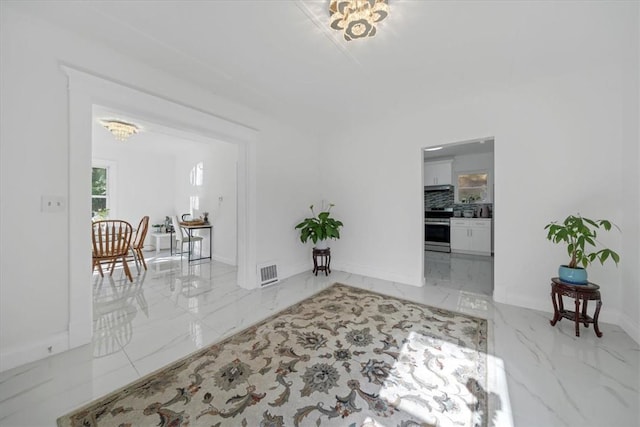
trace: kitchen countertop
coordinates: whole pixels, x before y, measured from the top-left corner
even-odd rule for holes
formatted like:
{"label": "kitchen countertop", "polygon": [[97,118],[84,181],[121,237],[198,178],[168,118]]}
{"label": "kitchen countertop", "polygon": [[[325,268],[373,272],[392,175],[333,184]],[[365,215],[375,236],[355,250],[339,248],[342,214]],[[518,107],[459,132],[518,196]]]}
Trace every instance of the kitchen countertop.
{"label": "kitchen countertop", "polygon": [[494,219],[491,217],[475,217],[477,216],[471,217],[463,217],[465,216],[455,217],[455,216],[450,218],[453,220],[456,219],[476,219],[485,220],[489,220]]}

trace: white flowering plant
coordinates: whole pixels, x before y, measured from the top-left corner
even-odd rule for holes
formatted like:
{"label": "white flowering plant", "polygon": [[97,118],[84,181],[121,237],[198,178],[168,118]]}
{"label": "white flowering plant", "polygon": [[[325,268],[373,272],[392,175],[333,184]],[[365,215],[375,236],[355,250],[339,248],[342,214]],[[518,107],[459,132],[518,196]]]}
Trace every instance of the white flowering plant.
{"label": "white flowering plant", "polygon": [[309,207],[313,215],[314,216],[306,218],[294,227],[300,231],[300,239],[302,243],[306,243],[310,239],[314,244],[320,241],[330,239],[340,239],[340,228],[344,224],[340,221],[331,217],[330,211],[334,204],[329,204],[328,209],[317,214],[315,213],[313,204]]}

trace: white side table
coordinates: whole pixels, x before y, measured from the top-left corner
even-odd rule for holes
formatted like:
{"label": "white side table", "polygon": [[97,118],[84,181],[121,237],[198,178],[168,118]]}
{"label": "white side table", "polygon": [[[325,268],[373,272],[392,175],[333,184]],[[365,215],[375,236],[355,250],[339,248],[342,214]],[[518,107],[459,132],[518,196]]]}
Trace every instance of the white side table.
{"label": "white side table", "polygon": [[[155,242],[156,256],[158,256],[160,251],[160,247],[161,239],[167,237],[171,238],[172,240],[173,233],[151,233],[151,236],[155,238]],[[172,247],[173,243],[170,239],[170,247]]]}

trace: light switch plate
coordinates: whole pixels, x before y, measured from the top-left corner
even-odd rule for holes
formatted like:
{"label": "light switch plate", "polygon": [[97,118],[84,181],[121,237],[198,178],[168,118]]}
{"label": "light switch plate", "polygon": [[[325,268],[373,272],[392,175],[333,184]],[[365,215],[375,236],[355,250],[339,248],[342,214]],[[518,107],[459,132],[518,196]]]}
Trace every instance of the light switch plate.
{"label": "light switch plate", "polygon": [[43,212],[50,213],[61,212],[65,211],[66,207],[66,200],[64,196],[57,196],[43,195],[41,198],[41,211]]}

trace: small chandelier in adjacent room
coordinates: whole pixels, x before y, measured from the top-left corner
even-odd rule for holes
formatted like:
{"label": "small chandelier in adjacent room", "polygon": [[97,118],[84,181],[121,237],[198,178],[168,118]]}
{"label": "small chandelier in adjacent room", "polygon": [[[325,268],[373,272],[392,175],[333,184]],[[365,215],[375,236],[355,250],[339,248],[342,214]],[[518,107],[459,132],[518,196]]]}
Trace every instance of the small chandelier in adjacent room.
{"label": "small chandelier in adjacent room", "polygon": [[329,8],[330,14],[330,25],[332,29],[343,31],[344,39],[348,41],[361,38],[372,37],[377,33],[376,25],[387,17],[389,13],[388,0],[331,0]]}
{"label": "small chandelier in adjacent room", "polygon": [[139,129],[136,125],[117,120],[101,120],[100,123],[112,133],[117,140],[122,141],[126,141],[130,136],[138,133]]}

